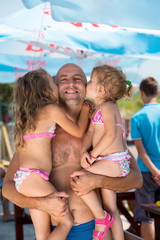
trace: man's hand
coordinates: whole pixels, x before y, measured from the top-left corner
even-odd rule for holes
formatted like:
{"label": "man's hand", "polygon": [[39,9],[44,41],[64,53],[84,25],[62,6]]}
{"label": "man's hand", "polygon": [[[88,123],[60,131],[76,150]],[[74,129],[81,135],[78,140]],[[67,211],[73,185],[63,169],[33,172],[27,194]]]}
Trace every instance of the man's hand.
{"label": "man's hand", "polygon": [[72,189],[76,194],[80,196],[86,194],[91,191],[96,187],[94,186],[95,180],[94,182],[95,178],[94,175],[95,177],[95,175],[91,173],[84,170],[80,170],[82,171],[76,171],[71,175],[70,176],[70,184]]}
{"label": "man's hand", "polygon": [[38,206],[38,208],[39,210],[47,212],[50,215],[52,215],[56,217],[61,216],[63,216],[67,214],[68,208],[68,201],[69,195],[67,193],[63,192],[56,192],[42,198],[39,198],[42,200],[38,201],[39,208]]}
{"label": "man's hand", "polygon": [[158,170],[159,172],[159,174],[157,174],[154,176],[152,176],[154,181],[160,186],[160,170]]}

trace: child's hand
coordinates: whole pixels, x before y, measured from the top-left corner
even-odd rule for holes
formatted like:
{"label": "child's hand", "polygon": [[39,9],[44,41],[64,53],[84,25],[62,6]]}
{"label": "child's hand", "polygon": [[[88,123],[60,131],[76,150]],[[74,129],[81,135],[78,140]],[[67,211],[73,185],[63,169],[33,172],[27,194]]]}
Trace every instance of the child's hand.
{"label": "child's hand", "polygon": [[95,158],[92,158],[89,154],[90,157],[89,162],[91,166],[95,161]]}
{"label": "child's hand", "polygon": [[84,152],[81,158],[81,165],[84,169],[88,169],[89,168],[91,164],[90,163],[90,157],[88,153],[89,152],[85,152],[85,154]]}

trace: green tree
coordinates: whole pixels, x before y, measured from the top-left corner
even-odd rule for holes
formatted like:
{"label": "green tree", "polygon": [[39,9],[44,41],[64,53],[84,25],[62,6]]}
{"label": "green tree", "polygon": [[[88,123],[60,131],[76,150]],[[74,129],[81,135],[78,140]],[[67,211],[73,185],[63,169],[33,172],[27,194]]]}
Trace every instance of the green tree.
{"label": "green tree", "polygon": [[[137,93],[133,94],[131,98],[129,100],[125,100],[124,98],[119,100],[118,103],[123,118],[131,118],[132,115],[138,111],[143,107],[143,104],[139,90]],[[160,102],[160,93],[157,98],[157,101]]]}

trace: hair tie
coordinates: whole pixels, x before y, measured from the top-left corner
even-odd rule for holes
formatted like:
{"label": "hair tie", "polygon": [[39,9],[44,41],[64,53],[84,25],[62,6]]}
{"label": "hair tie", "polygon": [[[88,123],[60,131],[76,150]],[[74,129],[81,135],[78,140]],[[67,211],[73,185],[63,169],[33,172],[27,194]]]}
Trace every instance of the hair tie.
{"label": "hair tie", "polygon": [[93,103],[92,106],[90,102],[92,101],[85,98],[84,103],[83,101],[83,105],[88,105],[89,107],[89,112],[91,115],[94,109]]}
{"label": "hair tie", "polygon": [[130,82],[132,81],[127,80],[126,79],[126,84],[129,85],[133,84]]}

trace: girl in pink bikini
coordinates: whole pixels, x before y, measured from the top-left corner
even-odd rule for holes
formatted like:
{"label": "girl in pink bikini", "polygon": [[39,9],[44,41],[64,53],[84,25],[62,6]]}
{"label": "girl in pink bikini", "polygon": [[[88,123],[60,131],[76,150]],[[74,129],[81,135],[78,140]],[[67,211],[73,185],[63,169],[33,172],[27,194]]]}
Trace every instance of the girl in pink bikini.
{"label": "girl in pink bikini", "polygon": [[[77,124],[70,120],[59,106],[57,102],[58,100],[58,89],[51,76],[43,69],[39,69],[27,73],[16,81],[14,94],[15,96],[15,147],[19,154],[20,164],[19,168],[14,177],[16,189],[22,194],[31,197],[35,197],[46,196],[52,193],[56,192],[56,190],[52,184],[48,180],[52,168],[51,141],[55,136],[56,124],[62,127],[66,131],[76,137],[81,137],[84,133],[87,127],[89,110],[91,110],[91,106],[89,102],[85,102],[82,108],[80,116]],[[73,220],[68,208],[65,216],[57,218],[58,224],[55,230],[51,234],[50,227],[50,217],[47,213],[34,209],[29,209],[34,226],[36,235],[36,239],[56,239],[65,240],[73,224]],[[67,198],[70,197],[66,194],[62,193],[56,196]]]}
{"label": "girl in pink bikini", "polygon": [[[124,177],[130,172],[130,157],[125,139],[125,134],[117,102],[120,99],[125,96],[130,96],[131,88],[132,86],[130,81],[127,81],[125,76],[121,71],[114,67],[108,65],[104,65],[93,68],[90,81],[87,85],[87,97],[94,99],[97,106],[96,110],[93,114],[90,126],[84,140],[82,152],[81,165],[86,170],[95,174],[99,174],[114,177]],[[95,229],[93,233],[93,239],[104,239],[108,229],[111,227],[113,235],[115,240],[124,240],[122,224],[116,205],[116,193],[107,189],[101,189],[102,199],[104,208],[109,210],[110,214],[103,210],[94,191],[82,196],[81,197],[89,207],[95,217]],[[91,146],[94,147],[92,151],[88,152]],[[74,175],[70,176],[74,178]]]}

